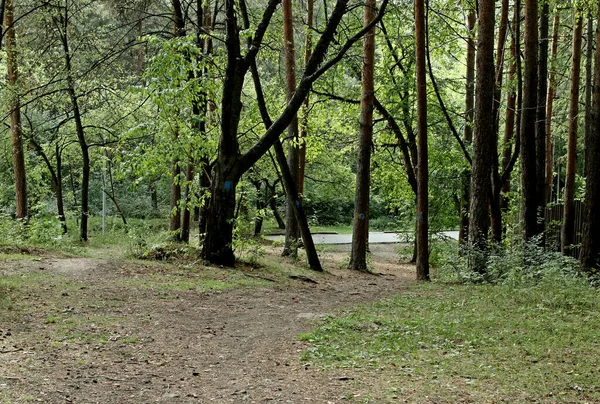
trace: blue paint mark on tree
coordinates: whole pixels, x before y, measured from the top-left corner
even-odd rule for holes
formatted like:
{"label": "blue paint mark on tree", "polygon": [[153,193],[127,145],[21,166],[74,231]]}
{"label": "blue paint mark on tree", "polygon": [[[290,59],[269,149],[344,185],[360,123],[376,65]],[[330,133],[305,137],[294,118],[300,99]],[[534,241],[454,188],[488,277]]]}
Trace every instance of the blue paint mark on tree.
{"label": "blue paint mark on tree", "polygon": [[230,191],[233,187],[233,182],[229,180],[225,181],[224,187],[225,191]]}
{"label": "blue paint mark on tree", "polygon": [[298,200],[296,200],[295,203],[297,207],[300,207],[300,201]]}
{"label": "blue paint mark on tree", "polygon": [[422,222],[424,221],[424,217],[423,213],[419,213],[418,218],[419,221]]}
{"label": "blue paint mark on tree", "polygon": [[364,220],[366,217],[367,216],[363,213],[360,213],[359,215],[359,219]]}

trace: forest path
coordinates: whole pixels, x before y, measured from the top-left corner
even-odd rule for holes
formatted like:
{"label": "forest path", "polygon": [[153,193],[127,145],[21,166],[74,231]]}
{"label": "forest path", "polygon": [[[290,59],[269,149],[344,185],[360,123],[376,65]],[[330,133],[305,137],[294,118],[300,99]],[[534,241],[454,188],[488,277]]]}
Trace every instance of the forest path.
{"label": "forest path", "polygon": [[300,354],[305,344],[296,340],[299,333],[311,330],[319,318],[340,308],[375,300],[401,292],[413,281],[415,269],[410,265],[399,264],[394,245],[373,245],[373,265],[379,276],[340,270],[340,263],[348,256],[343,247],[325,254],[323,261],[328,273],[311,275],[316,284],[301,281],[219,291],[171,290],[143,286],[150,279],[162,279],[172,275],[161,266],[106,259],[58,258],[3,262],[0,269],[3,274],[43,271],[42,287],[30,290],[23,297],[31,308],[14,323],[0,323],[0,401],[59,403],[194,403],[324,403],[357,402],[375,386],[360,382],[360,375],[342,370],[323,371],[300,363]]}

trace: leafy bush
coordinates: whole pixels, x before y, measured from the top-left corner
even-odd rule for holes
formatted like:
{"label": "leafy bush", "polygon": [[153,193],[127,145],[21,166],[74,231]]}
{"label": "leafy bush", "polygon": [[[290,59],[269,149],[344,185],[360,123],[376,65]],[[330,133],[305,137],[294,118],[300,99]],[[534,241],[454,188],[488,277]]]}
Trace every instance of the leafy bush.
{"label": "leafy bush", "polygon": [[459,282],[485,282],[512,285],[560,279],[574,279],[579,277],[577,261],[558,252],[548,251],[541,247],[539,241],[535,239],[523,245],[516,245],[505,248],[498,247],[492,248],[487,259],[487,268],[481,273],[472,271],[469,267],[469,260],[475,259],[477,254],[483,253],[467,246],[460,249],[446,249],[440,261],[441,263],[437,278],[442,281]]}

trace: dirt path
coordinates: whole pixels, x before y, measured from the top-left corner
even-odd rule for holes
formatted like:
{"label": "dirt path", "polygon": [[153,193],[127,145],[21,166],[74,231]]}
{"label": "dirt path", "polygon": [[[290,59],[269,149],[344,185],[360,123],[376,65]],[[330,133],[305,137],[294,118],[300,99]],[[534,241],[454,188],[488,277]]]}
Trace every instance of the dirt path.
{"label": "dirt path", "polygon": [[19,323],[0,323],[0,399],[52,403],[144,403],[155,402],[178,403],[198,402],[233,403],[320,403],[357,402],[370,387],[343,370],[324,371],[300,363],[300,352],[305,346],[297,340],[297,335],[310,330],[320,317],[337,309],[389,296],[406,288],[413,276],[413,267],[397,264],[393,246],[373,246],[375,268],[382,276],[353,273],[337,269],[346,252],[338,251],[326,253],[324,262],[329,274],[313,277],[317,284],[296,281],[286,284],[204,292],[185,290],[158,291],[154,288],[139,287],[146,279],[164,275],[162,267],[128,263],[116,260],[82,259],[53,259],[3,263],[4,273],[41,269],[46,275],[42,284],[46,290],[31,290],[26,296],[32,310],[19,318]]}

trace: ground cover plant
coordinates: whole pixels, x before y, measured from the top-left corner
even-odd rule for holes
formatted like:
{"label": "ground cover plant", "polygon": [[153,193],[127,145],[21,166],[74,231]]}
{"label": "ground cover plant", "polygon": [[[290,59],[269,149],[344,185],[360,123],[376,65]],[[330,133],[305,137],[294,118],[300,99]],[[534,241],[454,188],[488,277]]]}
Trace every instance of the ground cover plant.
{"label": "ground cover plant", "polygon": [[[312,332],[298,337],[311,345],[303,353],[303,361],[328,369],[342,369],[350,375],[377,372],[387,381],[384,387],[372,393],[372,402],[386,402],[399,398],[415,402],[598,402],[600,398],[600,331],[597,326],[600,320],[600,292],[585,279],[559,268],[560,262],[552,265],[543,256],[538,258],[538,265],[527,276],[522,268],[498,278],[496,283],[456,283],[456,272],[444,274],[446,281],[414,286],[406,293],[371,304],[340,312],[329,317]],[[516,258],[504,257],[505,263],[515,263]]]}

